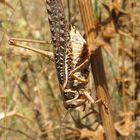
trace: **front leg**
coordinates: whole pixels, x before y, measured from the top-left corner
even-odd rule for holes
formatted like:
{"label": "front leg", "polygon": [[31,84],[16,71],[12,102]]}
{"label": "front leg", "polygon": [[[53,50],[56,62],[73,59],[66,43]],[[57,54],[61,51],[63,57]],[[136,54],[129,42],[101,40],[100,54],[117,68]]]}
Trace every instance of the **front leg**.
{"label": "front leg", "polygon": [[74,73],[82,68],[85,64],[89,62],[89,59],[87,59],[78,66],[70,72],[70,75],[74,74]]}
{"label": "front leg", "polygon": [[84,78],[78,77],[75,73],[79,70],[87,63],[88,63],[89,59],[86,59],[86,60],[74,69],[71,71],[69,75],[74,77],[74,78],[80,82],[85,83],[83,84],[87,84],[89,80]]}
{"label": "front leg", "polygon": [[85,84],[86,85],[89,81],[89,79],[82,78],[77,76],[78,75],[73,74],[70,76],[72,76],[77,80],[80,82]]}
{"label": "front leg", "polygon": [[97,100],[94,100],[89,93],[84,93],[84,94],[86,97],[91,103],[91,104],[95,105],[94,104],[100,103],[99,102],[103,104],[107,111],[108,111],[108,106],[105,100],[106,99],[101,98]]}

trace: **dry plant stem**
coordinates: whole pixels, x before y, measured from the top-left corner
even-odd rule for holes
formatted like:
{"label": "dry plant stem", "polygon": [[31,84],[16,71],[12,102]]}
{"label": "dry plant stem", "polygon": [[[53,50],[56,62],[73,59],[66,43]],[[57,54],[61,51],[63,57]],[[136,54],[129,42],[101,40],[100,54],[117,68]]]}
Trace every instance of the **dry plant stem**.
{"label": "dry plant stem", "polygon": [[[121,74],[122,80],[121,78],[122,84],[122,90],[123,104],[123,112],[125,113],[127,111],[126,102],[126,95],[125,82],[124,72],[125,68],[125,61],[124,63],[125,59],[125,55],[123,51],[122,53],[122,63],[121,70]],[[125,44],[122,45],[125,46]],[[122,42],[124,41],[123,39]]]}
{"label": "dry plant stem", "polygon": [[63,114],[61,114],[59,106],[57,102],[56,101],[56,100],[52,87],[47,73],[46,72],[45,70],[44,73],[43,72],[45,79],[46,79],[48,88],[51,93],[53,100],[54,106],[56,109],[56,111],[60,120],[61,120],[61,115]]}
{"label": "dry plant stem", "polygon": [[40,113],[42,112],[38,110],[40,109],[34,109],[34,112],[37,123],[39,126],[39,128],[41,132],[40,140],[46,140],[48,137],[47,128],[45,124],[45,120],[42,113]]}
{"label": "dry plant stem", "polygon": [[110,102],[109,94],[107,89],[107,85],[104,68],[103,64],[103,60],[101,50],[101,48],[95,49],[94,46],[94,41],[96,34],[93,29],[96,27],[96,19],[94,15],[93,17],[92,4],[91,0],[79,0],[79,5],[83,22],[85,33],[86,38],[88,46],[90,51],[93,50],[97,50],[91,56],[91,64],[93,76],[95,82],[95,86],[97,95],[97,99],[101,99],[105,101],[106,104],[108,109],[106,109],[105,105],[101,104],[99,104],[100,114],[101,112],[101,117],[105,133],[106,139],[107,140],[117,140],[116,134],[112,117],[112,113],[111,109]]}
{"label": "dry plant stem", "polygon": [[[127,106],[126,99],[126,95],[125,82],[124,72],[125,68],[125,54],[126,53],[122,52],[122,63],[121,70],[121,74],[122,80],[121,78],[122,84],[122,90],[123,104],[123,110],[122,110],[125,114],[127,111]],[[122,36],[121,40],[123,45],[121,46],[124,46],[125,49],[125,44],[122,42],[125,42],[124,38]],[[124,136],[124,140],[128,140],[129,138],[126,136]]]}
{"label": "dry plant stem", "polygon": [[28,134],[18,129],[14,129],[9,127],[1,126],[0,127],[2,129],[4,129],[15,132],[15,133],[19,133],[29,138],[27,139],[30,140],[28,139],[36,140],[36,138],[34,138]]}
{"label": "dry plant stem", "polygon": [[71,13],[70,8],[71,4],[70,6],[70,0],[67,0],[68,10],[68,19],[70,24],[71,22]]}

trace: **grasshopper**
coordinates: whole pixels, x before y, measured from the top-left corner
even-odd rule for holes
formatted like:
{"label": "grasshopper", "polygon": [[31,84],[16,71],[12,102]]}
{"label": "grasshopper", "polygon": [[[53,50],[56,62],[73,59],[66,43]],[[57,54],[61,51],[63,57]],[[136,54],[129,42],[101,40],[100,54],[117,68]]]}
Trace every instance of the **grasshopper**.
{"label": "grasshopper", "polygon": [[53,47],[53,56],[49,51],[49,53],[45,51],[40,50],[19,44],[15,42],[15,39],[10,39],[9,44],[12,45],[28,49],[46,56],[53,61],[54,61],[57,73],[57,75],[60,87],[61,94],[63,98],[63,102],[65,109],[80,107],[78,106],[85,105],[87,101],[89,101],[93,104],[95,103],[94,99],[90,96],[90,93],[87,87],[89,74],[89,63],[90,57],[88,48],[85,40],[80,34],[74,27],[69,28],[68,24],[65,18],[63,7],[61,1],[62,0],[46,0],[46,4],[48,15],[48,19],[50,27],[52,41]]}
{"label": "grasshopper", "polygon": [[87,46],[86,47],[86,42],[84,39],[76,29],[72,28],[71,27],[71,31],[69,31],[69,27],[67,22],[65,18],[63,7],[61,1],[62,0],[46,0],[48,15],[48,19],[50,26],[51,36],[52,34],[53,49],[56,69],[62,95],[64,102],[64,106],[67,108],[74,108],[79,106],[85,104],[86,101],[89,100],[93,103],[94,103],[94,101],[90,95],[89,91],[87,89],[88,80],[89,72],[89,58],[90,58]]}

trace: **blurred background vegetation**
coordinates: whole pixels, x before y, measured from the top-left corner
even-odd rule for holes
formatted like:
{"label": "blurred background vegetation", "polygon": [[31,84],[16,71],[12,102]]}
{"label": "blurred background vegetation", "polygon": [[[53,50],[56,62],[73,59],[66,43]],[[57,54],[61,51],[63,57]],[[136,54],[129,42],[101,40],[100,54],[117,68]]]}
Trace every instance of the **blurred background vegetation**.
{"label": "blurred background vegetation", "polygon": [[[8,0],[4,4],[4,0],[0,0],[0,140],[26,140],[30,139],[37,140],[56,140],[60,138],[63,140],[81,139],[79,140],[92,140],[95,138],[98,140],[104,140],[100,137],[103,132],[102,127],[97,129],[97,126],[101,123],[97,105],[95,105],[94,110],[90,108],[84,111],[76,110],[71,112],[67,112],[62,103],[62,99],[60,93],[54,65],[50,60],[34,52],[8,45],[8,40],[11,38],[21,38],[41,40],[45,40],[51,43],[49,25],[48,23],[45,2],[37,0],[30,0],[26,1],[22,0]],[[125,0],[127,6],[125,10],[129,12],[129,16],[127,15],[120,19],[120,23],[126,30],[122,34],[116,33],[111,39],[110,45],[103,49],[104,63],[109,90],[111,98],[114,121],[115,121],[115,127],[119,139],[132,140],[136,140],[140,139],[140,118],[139,114],[140,100],[140,49],[139,47],[140,43],[139,37],[140,27],[140,8],[140,0]],[[77,0],[63,0],[63,4],[65,9],[65,13],[69,22],[77,27],[82,35],[84,33],[80,13]],[[101,14],[104,19],[109,15],[102,3],[110,4],[111,0],[103,1],[105,0],[92,0],[93,4],[93,8],[96,15],[99,19]],[[23,43],[31,47],[38,48],[43,50],[52,51],[52,45],[48,43],[44,45],[35,43],[27,43]],[[95,93],[92,79],[90,80],[89,86],[92,93]]]}

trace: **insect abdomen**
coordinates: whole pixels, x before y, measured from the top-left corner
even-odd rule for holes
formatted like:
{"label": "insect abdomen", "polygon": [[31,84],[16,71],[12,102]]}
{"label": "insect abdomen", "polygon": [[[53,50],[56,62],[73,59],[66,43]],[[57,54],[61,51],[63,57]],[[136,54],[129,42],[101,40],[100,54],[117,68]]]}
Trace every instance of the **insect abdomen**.
{"label": "insect abdomen", "polygon": [[68,42],[70,41],[70,37],[68,32],[67,25],[65,20],[64,13],[62,5],[61,0],[46,0],[47,6],[48,16],[50,27],[52,38],[52,40],[54,48],[54,54],[56,66],[57,72],[58,77],[60,84],[63,84],[65,79],[66,71],[65,72],[66,63],[67,45],[69,44]]}

